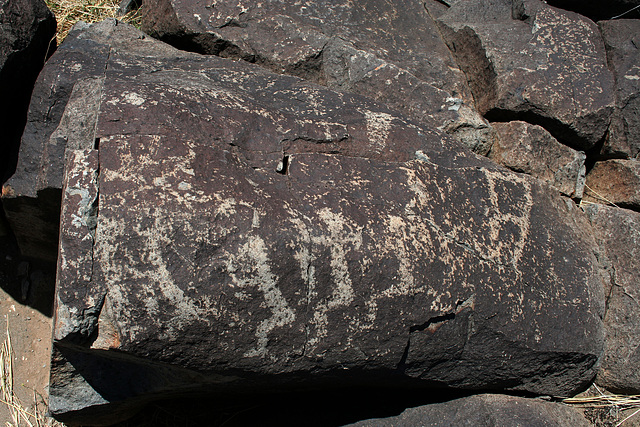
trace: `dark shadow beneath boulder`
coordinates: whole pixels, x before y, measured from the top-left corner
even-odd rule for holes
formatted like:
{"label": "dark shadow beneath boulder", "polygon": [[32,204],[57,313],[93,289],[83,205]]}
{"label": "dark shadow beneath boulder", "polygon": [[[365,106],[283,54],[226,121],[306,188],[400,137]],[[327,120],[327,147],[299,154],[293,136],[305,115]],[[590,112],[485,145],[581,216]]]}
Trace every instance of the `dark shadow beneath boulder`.
{"label": "dark shadow beneath boulder", "polygon": [[203,396],[161,401],[151,403],[129,420],[116,424],[117,427],[210,426],[220,426],[229,427],[254,425],[267,426],[339,426],[365,419],[396,416],[403,412],[406,408],[444,401],[462,396],[461,394],[445,390],[393,389],[371,388],[349,388],[342,390],[327,390],[304,393],[287,393],[259,394],[239,397],[231,396],[224,398]]}

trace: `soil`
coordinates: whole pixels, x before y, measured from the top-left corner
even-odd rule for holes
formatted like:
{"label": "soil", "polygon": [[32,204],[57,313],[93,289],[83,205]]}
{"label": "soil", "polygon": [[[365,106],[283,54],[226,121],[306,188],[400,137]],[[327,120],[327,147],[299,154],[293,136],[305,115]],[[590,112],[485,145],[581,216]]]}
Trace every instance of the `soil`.
{"label": "soil", "polygon": [[[12,354],[13,390],[22,407],[32,413],[36,412],[46,413],[47,389],[49,378],[49,364],[51,345],[52,306],[55,274],[53,266],[44,265],[21,257],[14,240],[6,225],[4,218],[0,217],[0,340],[4,344],[9,336],[13,349]],[[15,425],[8,406],[0,403],[0,426]],[[23,421],[19,425],[29,425]],[[29,420],[35,425],[34,419]],[[0,396],[4,400],[5,396]]]}

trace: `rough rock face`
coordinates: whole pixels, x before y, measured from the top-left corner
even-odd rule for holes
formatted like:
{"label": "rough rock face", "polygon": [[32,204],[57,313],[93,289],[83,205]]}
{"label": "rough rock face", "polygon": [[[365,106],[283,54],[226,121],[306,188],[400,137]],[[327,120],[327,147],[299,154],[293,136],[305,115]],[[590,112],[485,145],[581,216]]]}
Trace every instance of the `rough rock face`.
{"label": "rough rock face", "polygon": [[596,0],[547,0],[547,3],[553,6],[577,12],[590,18],[594,21],[605,20],[609,20],[622,14],[627,18],[640,18],[640,13],[639,9],[631,10],[640,4],[640,0],[610,0],[606,1]]}
{"label": "rough rock face", "polygon": [[293,77],[272,74],[250,64],[177,51],[125,25],[109,22],[76,28],[44,71],[80,94],[87,127],[94,130],[68,146],[59,256],[49,409],[61,419],[78,422],[101,411],[115,417],[117,408],[171,393],[204,390],[213,393],[369,384],[524,391],[565,396],[590,383],[603,348],[603,281],[586,216],[535,179],[509,172],[461,147],[444,134],[415,124],[366,98],[326,90]]}
{"label": "rough rock face", "polygon": [[[469,0],[450,2],[453,6],[439,13],[438,21],[444,36],[460,67],[466,74],[479,111],[489,119],[497,121],[522,120],[542,126],[563,144],[582,150],[590,148],[604,137],[614,105],[614,80],[607,66],[604,46],[598,27],[588,19],[576,14],[551,7],[539,0]],[[426,4],[432,9],[437,0],[432,0]]]}
{"label": "rough rock face", "polygon": [[584,201],[593,202],[608,204],[614,204],[618,206],[640,210],[640,160],[632,160],[613,159],[605,161],[597,162],[589,173],[586,178],[586,187]]}
{"label": "rough rock face", "polygon": [[13,0],[0,2],[0,101],[0,127],[2,131],[0,138],[0,184],[4,183],[14,170],[17,158],[20,136],[24,128],[30,95],[35,80],[45,61],[50,42],[54,35],[56,26],[55,19],[42,0]]}
{"label": "rough rock face", "polygon": [[586,427],[591,425],[579,411],[562,404],[511,396],[488,394],[481,394],[455,400],[408,409],[396,417],[367,420],[348,425],[355,427],[433,426],[431,427],[461,426],[496,427],[543,426],[574,426]]}
{"label": "rough rock face", "polygon": [[[3,191],[3,204],[7,218],[16,236],[23,255],[55,263],[57,252],[60,205],[65,153],[67,149],[82,148],[86,145],[92,147],[95,122],[95,105],[86,105],[91,100],[95,100],[96,81],[104,70],[109,53],[108,49],[91,41],[78,40],[76,44],[84,44],[81,49],[69,51],[69,46],[63,47],[59,55],[54,55],[38,77],[29,107],[28,119],[21,142],[18,163],[15,173],[7,182]],[[65,61],[72,57],[75,65],[71,68],[65,66]],[[96,52],[88,53],[94,47]]]}
{"label": "rough rock face", "polygon": [[388,1],[374,0],[348,1],[320,0],[298,3],[287,1],[262,2],[227,0],[214,3],[203,0],[145,0],[146,12],[143,18],[143,30],[180,48],[254,62],[277,72],[298,76],[337,90],[361,94],[375,99],[421,123],[443,129],[480,154],[486,154],[496,137],[488,123],[473,109],[473,101],[464,77],[441,38],[437,28],[420,1]]}
{"label": "rough rock face", "polygon": [[586,175],[585,162],[586,156],[584,152],[579,152],[561,144],[542,127],[519,121],[492,124],[498,133],[499,139],[492,147],[489,157],[495,162],[517,172],[527,173],[552,185],[565,195],[574,198],[582,198]]}
{"label": "rough rock face", "polygon": [[613,116],[606,143],[602,153],[607,156],[618,156],[630,158],[638,158],[640,151],[640,20],[635,20],[626,20],[604,21],[599,23],[605,43],[609,65],[613,72],[616,80],[616,110]]}
{"label": "rough rock face", "polygon": [[638,320],[640,313],[640,213],[595,204],[587,206],[586,211],[593,225],[611,263],[612,286],[608,291],[605,325],[607,333],[606,348],[601,368],[597,380],[599,384],[610,390],[623,393],[634,394],[640,393],[640,372],[637,368],[640,364],[640,327]]}

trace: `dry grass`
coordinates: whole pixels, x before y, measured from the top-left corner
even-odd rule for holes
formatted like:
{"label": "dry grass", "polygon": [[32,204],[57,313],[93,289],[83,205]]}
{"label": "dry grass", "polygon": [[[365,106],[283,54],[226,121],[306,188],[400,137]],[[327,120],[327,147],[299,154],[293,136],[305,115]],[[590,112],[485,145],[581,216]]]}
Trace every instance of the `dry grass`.
{"label": "dry grass", "polygon": [[607,394],[603,392],[594,384],[593,386],[598,394],[564,399],[563,402],[567,404],[577,405],[584,408],[605,409],[616,414],[620,414],[623,410],[632,410],[631,414],[627,416],[623,419],[618,421],[614,424],[616,427],[621,426],[627,421],[639,415],[640,413],[640,395],[629,395]]}
{"label": "dry grass", "polygon": [[118,16],[119,4],[119,0],[45,0],[47,5],[55,15],[57,22],[57,31],[56,38],[59,45],[62,42],[72,28],[77,22],[82,21],[89,23],[99,22],[108,18],[117,18],[135,26],[139,26],[140,14],[136,11],[131,12],[122,17]]}
{"label": "dry grass", "polygon": [[582,200],[580,204],[602,204],[602,203],[619,208],[621,207],[611,201],[601,194],[594,190],[586,184],[585,185],[585,190],[588,190],[584,193],[588,192],[590,196],[600,201],[598,202],[591,202]]}
{"label": "dry grass", "polygon": [[3,427],[64,427],[64,424],[58,422],[46,416],[46,412],[45,405],[42,398],[34,390],[33,395],[33,409],[27,409],[15,394],[13,380],[13,351],[8,321],[7,322],[6,337],[0,349],[0,403],[7,405],[11,418],[11,422],[6,421]]}

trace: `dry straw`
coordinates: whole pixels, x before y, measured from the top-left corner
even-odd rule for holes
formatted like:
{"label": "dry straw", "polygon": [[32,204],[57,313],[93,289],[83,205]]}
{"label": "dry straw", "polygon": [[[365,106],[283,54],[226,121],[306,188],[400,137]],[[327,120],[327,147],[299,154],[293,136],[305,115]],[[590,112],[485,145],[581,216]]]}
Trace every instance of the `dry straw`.
{"label": "dry straw", "polygon": [[57,31],[56,38],[59,45],[62,42],[72,28],[77,22],[82,21],[89,23],[99,22],[108,18],[117,18],[132,25],[139,26],[139,21],[140,17],[138,11],[133,11],[123,16],[119,16],[119,0],[45,0],[47,5],[55,15],[57,22]]}
{"label": "dry straw", "polygon": [[[619,208],[621,207],[611,201],[601,194],[594,190],[592,188],[585,184],[585,188],[589,191],[589,195],[599,200],[615,207]],[[597,202],[596,203],[582,200],[580,204],[601,204]]]}
{"label": "dry straw", "polygon": [[629,395],[607,394],[603,393],[594,383],[594,388],[598,391],[599,395],[568,398],[563,400],[564,403],[578,405],[586,408],[609,409],[615,409],[619,411],[637,409],[629,415],[614,425],[617,427],[622,426],[624,423],[640,413],[640,395]]}
{"label": "dry straw", "polygon": [[8,319],[7,320],[6,337],[0,348],[0,402],[6,405],[11,416],[11,422],[6,421],[3,427],[64,427],[64,425],[46,416],[44,406],[37,403],[42,399],[34,390],[33,397],[33,409],[29,409],[25,407],[15,393],[14,389],[13,366],[13,351]]}

